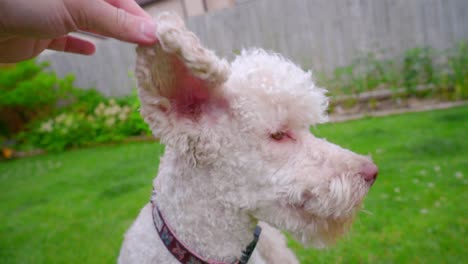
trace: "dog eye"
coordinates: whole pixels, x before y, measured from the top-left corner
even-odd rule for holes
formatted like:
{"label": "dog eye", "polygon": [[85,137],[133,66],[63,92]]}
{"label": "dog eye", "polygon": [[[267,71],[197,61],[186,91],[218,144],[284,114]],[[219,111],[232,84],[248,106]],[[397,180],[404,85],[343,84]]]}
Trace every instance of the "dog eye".
{"label": "dog eye", "polygon": [[285,133],[281,131],[277,131],[279,132],[276,132],[270,135],[271,138],[278,141],[284,138],[285,134]]}

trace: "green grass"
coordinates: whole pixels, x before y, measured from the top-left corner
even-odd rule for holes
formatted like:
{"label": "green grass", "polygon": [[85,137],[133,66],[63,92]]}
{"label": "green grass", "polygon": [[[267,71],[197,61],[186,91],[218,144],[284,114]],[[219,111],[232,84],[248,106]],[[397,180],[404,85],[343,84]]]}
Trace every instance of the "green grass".
{"label": "green grass", "polygon": [[[320,251],[304,248],[294,241],[289,242],[297,253],[302,263],[468,263],[467,243],[468,207],[468,106],[446,110],[367,119],[344,123],[324,125],[313,129],[314,133],[360,153],[371,154],[380,168],[379,178],[366,199],[364,211],[359,216],[350,233],[333,248]],[[140,208],[150,197],[151,181],[157,170],[158,158],[163,149],[161,145],[144,143],[79,150],[0,163],[0,263],[115,263],[124,233],[136,216]]]}

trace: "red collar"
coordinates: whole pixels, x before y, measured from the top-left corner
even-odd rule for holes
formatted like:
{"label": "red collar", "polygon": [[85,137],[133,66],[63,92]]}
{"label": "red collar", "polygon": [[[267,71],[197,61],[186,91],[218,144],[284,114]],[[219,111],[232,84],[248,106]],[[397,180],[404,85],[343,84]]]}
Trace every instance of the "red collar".
{"label": "red collar", "polygon": [[[151,200],[153,211],[152,209],[153,221],[155,226],[161,240],[170,253],[182,264],[229,264],[229,263],[218,262],[210,260],[207,260],[190,250],[185,244],[178,240],[175,234],[172,230],[167,224],[158,207],[154,201],[155,195],[153,191],[153,196]],[[258,241],[261,232],[261,228],[257,226],[254,232],[254,238],[253,240],[242,253],[242,257],[234,262],[230,264],[243,264],[247,263]]]}

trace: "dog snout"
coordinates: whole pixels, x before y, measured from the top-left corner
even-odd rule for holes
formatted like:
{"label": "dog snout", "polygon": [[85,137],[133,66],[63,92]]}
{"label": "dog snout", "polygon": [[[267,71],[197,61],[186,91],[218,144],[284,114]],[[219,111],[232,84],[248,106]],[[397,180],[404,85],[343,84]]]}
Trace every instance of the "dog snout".
{"label": "dog snout", "polygon": [[363,164],[359,173],[360,176],[367,182],[371,185],[374,183],[377,177],[378,173],[378,167],[372,162],[367,162]]}

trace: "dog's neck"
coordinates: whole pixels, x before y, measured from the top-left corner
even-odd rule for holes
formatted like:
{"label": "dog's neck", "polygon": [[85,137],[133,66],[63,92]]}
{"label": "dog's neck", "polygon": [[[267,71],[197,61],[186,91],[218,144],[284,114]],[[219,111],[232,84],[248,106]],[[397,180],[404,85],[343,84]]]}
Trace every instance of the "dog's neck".
{"label": "dog's neck", "polygon": [[157,193],[156,203],[167,222],[176,234],[178,240],[182,242],[192,251],[205,258],[229,263],[240,257],[242,252],[252,239],[252,233],[257,223],[246,212],[225,203],[223,191],[213,187],[217,178],[207,180],[212,172],[210,168],[195,168],[183,162],[166,149],[166,153],[161,160],[160,170],[153,187]]}

